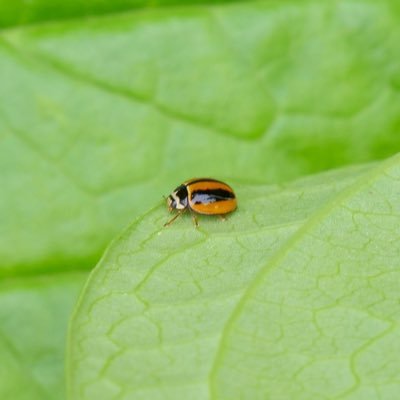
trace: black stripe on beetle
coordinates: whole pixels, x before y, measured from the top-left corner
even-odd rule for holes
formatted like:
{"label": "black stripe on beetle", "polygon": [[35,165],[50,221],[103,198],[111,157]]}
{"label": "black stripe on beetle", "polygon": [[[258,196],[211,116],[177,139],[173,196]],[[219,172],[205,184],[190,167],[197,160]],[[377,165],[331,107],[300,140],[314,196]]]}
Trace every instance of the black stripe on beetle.
{"label": "black stripe on beetle", "polygon": [[191,200],[195,204],[202,204],[216,202],[220,201],[224,201],[235,198],[235,196],[233,192],[222,189],[207,189],[203,190],[196,190],[191,193]]}
{"label": "black stripe on beetle", "polygon": [[212,182],[223,183],[220,181],[215,179],[209,178],[197,178],[199,179],[194,179],[187,182],[188,185],[190,185],[201,182]]}

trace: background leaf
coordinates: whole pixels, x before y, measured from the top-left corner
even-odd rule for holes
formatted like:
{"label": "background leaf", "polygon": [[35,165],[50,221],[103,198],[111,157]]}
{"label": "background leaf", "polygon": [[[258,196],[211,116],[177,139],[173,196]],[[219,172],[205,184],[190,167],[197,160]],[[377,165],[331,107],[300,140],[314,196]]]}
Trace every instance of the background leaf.
{"label": "background leaf", "polygon": [[[125,225],[151,207],[181,181],[191,176],[210,175],[233,182],[254,183],[279,183],[308,174],[340,166],[381,159],[399,151],[399,23],[399,8],[396,1],[290,2],[212,2],[188,6],[178,1],[73,1],[65,2],[42,0],[27,2],[0,0],[0,278],[5,289],[12,282],[18,282],[17,296],[4,289],[7,301],[0,311],[0,358],[8,361],[0,378],[1,396],[15,399],[38,396],[62,396],[62,345],[67,316],[85,271],[93,267],[111,238]],[[45,319],[46,301],[30,312],[31,324],[39,331],[45,325],[58,327],[40,341],[12,335],[12,329],[25,332],[24,301],[48,292],[44,284],[31,294],[31,283],[42,279],[56,289],[49,298],[55,308]],[[64,277],[80,275],[75,284],[65,284]],[[48,367],[43,367],[41,353],[49,355]],[[30,377],[29,370],[42,371]]]}
{"label": "background leaf", "polygon": [[87,275],[86,273],[70,273],[53,276],[38,276],[9,278],[0,282],[0,353],[1,357],[0,372],[0,398],[7,399],[41,400],[60,399],[64,398],[65,393],[64,348],[68,320],[76,297]]}
{"label": "background leaf", "polygon": [[[87,0],[83,2],[80,0],[69,0],[68,2],[57,0],[33,0],[26,2],[19,0],[10,1],[6,0],[0,0],[0,27],[5,27],[15,25],[20,25],[73,18],[82,18],[99,15],[133,11],[136,9],[149,8],[185,4],[183,0],[116,0],[109,2],[98,0]],[[228,3],[234,0],[192,0],[191,4],[211,3]]]}

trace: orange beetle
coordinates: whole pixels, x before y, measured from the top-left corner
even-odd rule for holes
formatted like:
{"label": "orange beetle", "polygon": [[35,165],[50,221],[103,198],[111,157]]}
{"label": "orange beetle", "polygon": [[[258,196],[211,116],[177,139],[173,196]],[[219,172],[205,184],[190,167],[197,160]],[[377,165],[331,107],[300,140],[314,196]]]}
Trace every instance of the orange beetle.
{"label": "orange beetle", "polygon": [[180,185],[168,196],[167,201],[169,211],[177,210],[178,212],[171,220],[163,225],[168,226],[184,212],[188,209],[192,214],[193,221],[197,227],[198,225],[197,219],[194,213],[210,215],[221,215],[229,213],[233,211],[237,208],[237,203],[235,194],[232,188],[224,182],[209,178],[195,178],[185,182]]}

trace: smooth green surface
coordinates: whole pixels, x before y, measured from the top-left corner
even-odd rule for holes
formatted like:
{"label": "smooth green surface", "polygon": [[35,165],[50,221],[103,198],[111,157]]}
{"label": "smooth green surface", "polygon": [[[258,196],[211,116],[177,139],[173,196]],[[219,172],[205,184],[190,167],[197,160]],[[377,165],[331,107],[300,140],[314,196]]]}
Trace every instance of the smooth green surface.
{"label": "smooth green surface", "polygon": [[[166,218],[165,211],[158,208],[137,221],[118,239],[114,242],[92,274],[84,291],[71,327],[68,370],[70,399],[188,399],[229,398],[234,395],[221,386],[221,394],[216,396],[210,391],[210,375],[223,343],[228,340],[224,331],[240,300],[266,266],[270,258],[315,211],[370,170],[350,168],[336,173],[320,175],[285,186],[238,186],[239,209],[224,222],[208,217],[200,218],[200,229],[195,229],[189,216],[183,217],[165,230],[161,227]],[[250,381],[243,379],[241,383],[245,394]],[[263,365],[272,367],[270,360],[265,359]],[[249,313],[248,319],[257,317],[254,313]],[[263,317],[259,316],[262,327]],[[216,372],[221,366],[216,364]]]}
{"label": "smooth green surface", "polygon": [[77,295],[87,277],[86,273],[76,273],[44,276],[20,277],[4,279],[0,283],[0,398],[18,400],[40,400],[63,399],[65,391],[64,372],[64,350],[68,320]]}

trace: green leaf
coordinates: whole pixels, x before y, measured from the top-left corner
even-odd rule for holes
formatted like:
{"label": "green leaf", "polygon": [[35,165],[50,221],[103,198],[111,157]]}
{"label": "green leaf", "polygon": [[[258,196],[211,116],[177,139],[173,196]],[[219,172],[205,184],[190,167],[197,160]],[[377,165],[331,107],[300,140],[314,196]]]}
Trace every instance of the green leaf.
{"label": "green leaf", "polygon": [[[5,27],[15,25],[23,25],[31,23],[35,23],[73,18],[82,18],[99,15],[138,10],[160,6],[167,6],[185,4],[185,0],[114,0],[109,2],[101,0],[87,0],[83,3],[82,0],[71,0],[67,1],[57,0],[32,0],[28,2],[21,0],[0,0],[0,27]],[[228,3],[236,0],[191,0],[191,4],[212,3]]]}
{"label": "green leaf", "polygon": [[[69,356],[70,399],[107,399],[115,397],[142,399],[208,399],[209,374],[221,344],[226,341],[224,330],[238,303],[270,258],[309,217],[313,212],[371,168],[351,169],[304,179],[287,186],[260,186],[238,185],[239,210],[225,222],[205,217],[201,219],[199,230],[194,229],[189,216],[183,217],[166,230],[161,227],[168,217],[163,209],[157,208],[135,222],[109,249],[89,279],[74,317],[71,330]],[[246,382],[242,380],[244,391]]]}
{"label": "green leaf", "polygon": [[[173,0],[145,1],[137,0],[96,1],[0,0],[0,277],[3,290],[11,281],[20,282],[13,302],[5,301],[0,320],[0,358],[2,362],[0,381],[0,397],[15,399],[62,397],[62,342],[66,320],[76,291],[65,284],[64,275],[91,268],[111,238],[133,219],[151,207],[181,181],[193,176],[206,175],[247,183],[282,182],[321,170],[384,158],[399,150],[399,8],[396,1],[284,2],[240,2],[230,5],[223,1],[202,5]],[[42,286],[33,296],[30,284],[49,276],[49,285],[59,289],[47,299],[56,305],[51,318],[41,318],[46,311],[45,302],[27,315],[21,312],[32,297],[39,297],[48,290]],[[54,340],[45,332],[42,341],[12,334],[26,331],[26,324],[39,333],[46,324],[54,328]],[[257,218],[266,222],[270,215],[260,206]],[[42,353],[55,360],[49,368],[43,366]]]}
{"label": "green leaf", "polygon": [[210,377],[211,397],[221,399],[261,399],[270,398],[311,399],[392,399],[398,396],[400,385],[399,377],[400,315],[399,291],[400,221],[399,195],[400,191],[400,155],[379,167],[346,191],[316,215],[283,246],[273,259],[266,263],[244,294],[223,331]]}
{"label": "green leaf", "polygon": [[64,398],[65,389],[64,374],[64,346],[68,319],[77,294],[88,274],[75,272],[56,276],[46,276],[18,277],[6,279],[0,282],[0,398],[18,400],[59,400]]}
{"label": "green leaf", "polygon": [[0,86],[0,186],[4,195],[0,198],[0,243],[1,275],[11,275],[13,270],[56,270],[60,266],[89,268],[94,265],[106,245],[122,228],[182,181],[193,176],[210,176],[247,182],[279,182],[334,167],[384,158],[400,150],[399,127],[400,104],[398,92],[400,54],[398,13],[388,0],[381,2],[281,2],[246,2],[229,5],[168,8],[110,15],[106,17],[56,22],[0,31],[0,76],[4,77]]}

